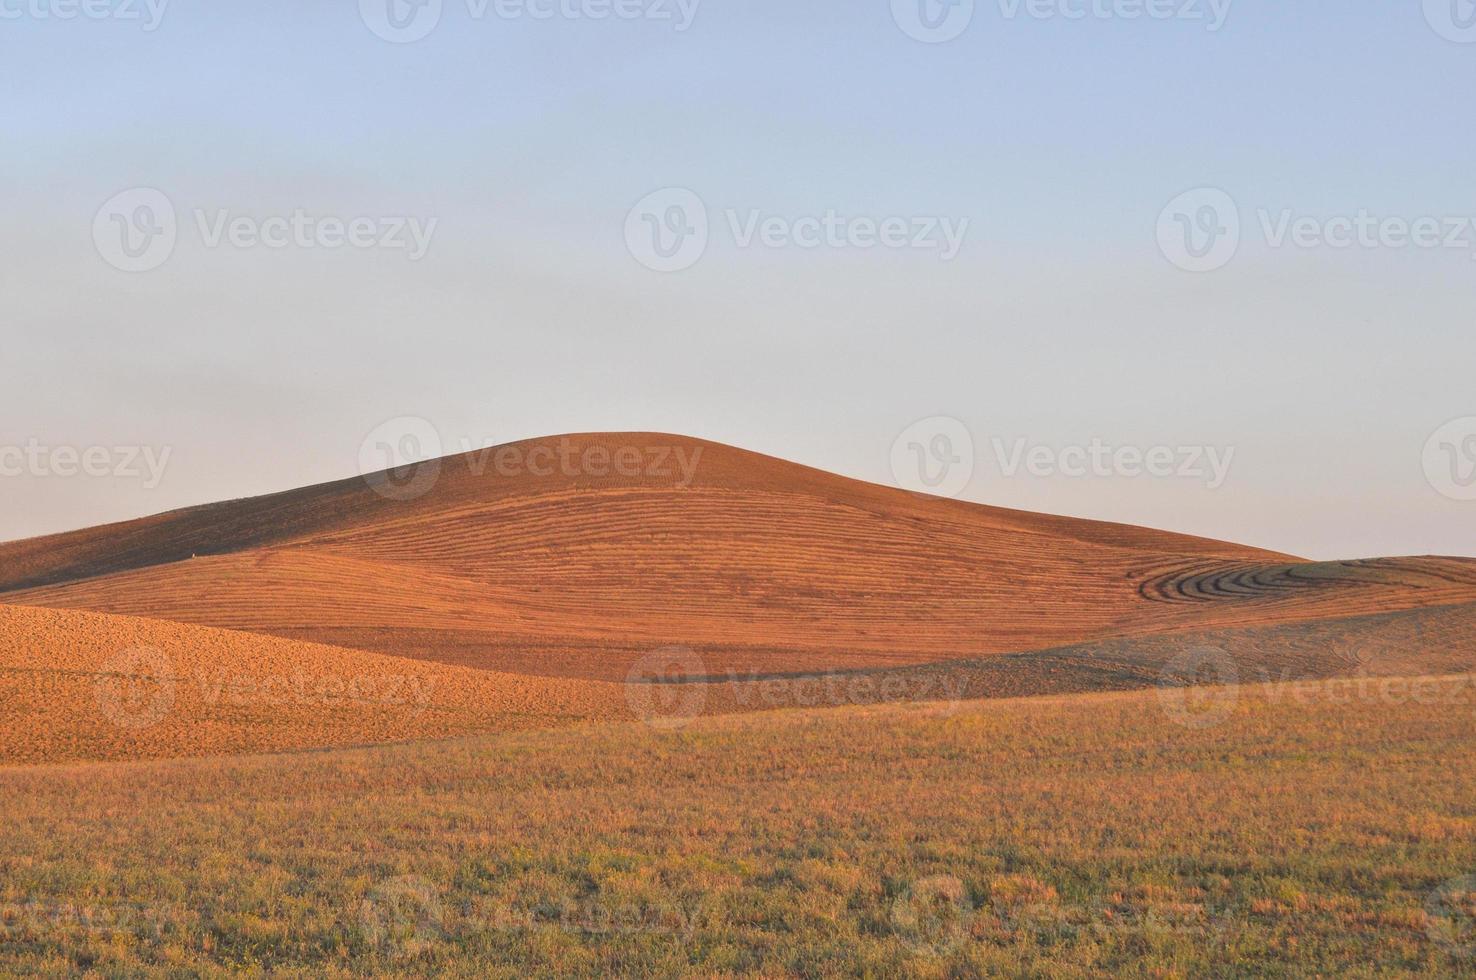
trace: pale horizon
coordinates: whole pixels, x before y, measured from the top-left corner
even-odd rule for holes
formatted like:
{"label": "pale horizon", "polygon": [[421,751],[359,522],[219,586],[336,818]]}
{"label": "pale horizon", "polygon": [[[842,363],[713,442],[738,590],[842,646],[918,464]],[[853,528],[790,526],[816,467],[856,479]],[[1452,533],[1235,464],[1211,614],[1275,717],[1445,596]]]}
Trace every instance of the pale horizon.
{"label": "pale horizon", "polygon": [[[1203,17],[1137,18],[1112,3],[1078,20],[1050,5],[966,4],[925,23],[903,2],[841,9],[649,3],[609,18],[449,3],[403,10],[413,41],[366,3],[309,9],[274,1],[248,10],[139,5],[141,20],[21,16],[3,21],[11,119],[0,246],[13,378],[0,402],[0,452],[28,446],[169,448],[163,480],[21,474],[0,476],[0,541],[24,538],[352,476],[365,433],[402,415],[431,419],[449,446],[584,431],[657,430],[704,437],[869,481],[894,484],[893,441],[922,419],[956,419],[973,440],[973,471],[958,497],[999,506],[1156,527],[1323,559],[1476,552],[1476,409],[1468,368],[1476,359],[1476,193],[1461,163],[1475,150],[1462,96],[1476,72],[1465,30],[1430,4],[1328,11],[1256,1],[1193,5]],[[1093,446],[1234,451],[1225,477],[1039,474],[1010,463],[1020,442],[1059,454]],[[1372,50],[1390,70],[1368,73],[1359,52]]]}

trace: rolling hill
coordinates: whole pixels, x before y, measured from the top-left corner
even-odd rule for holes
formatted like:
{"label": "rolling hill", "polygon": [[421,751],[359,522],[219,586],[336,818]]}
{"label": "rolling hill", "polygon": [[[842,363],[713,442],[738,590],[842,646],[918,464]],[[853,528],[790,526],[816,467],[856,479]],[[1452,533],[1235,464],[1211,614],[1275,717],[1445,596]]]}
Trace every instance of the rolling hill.
{"label": "rolling hill", "polygon": [[1425,558],[1313,563],[1255,548],[1135,527],[1021,512],[926,496],[861,482],[715,443],[654,432],[549,437],[277,495],[204,506],[114,525],[0,545],[0,602],[158,619],[511,673],[619,680],[654,647],[690,646],[709,675],[895,668],[1146,637],[1292,625],[1476,602],[1476,560]]}

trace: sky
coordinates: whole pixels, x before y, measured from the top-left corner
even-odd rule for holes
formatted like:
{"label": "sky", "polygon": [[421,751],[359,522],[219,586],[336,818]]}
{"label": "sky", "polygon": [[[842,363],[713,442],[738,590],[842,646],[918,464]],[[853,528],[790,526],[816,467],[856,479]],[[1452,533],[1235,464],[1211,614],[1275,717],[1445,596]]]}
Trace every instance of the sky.
{"label": "sky", "polygon": [[1321,559],[1476,552],[1476,133],[1469,106],[1476,75],[1476,10],[1469,0],[1214,0],[790,0],[385,0],[203,4],[154,0],[0,0],[0,323],[9,364],[0,398],[0,539],[20,538],[355,475],[371,433],[428,431],[444,453],[565,431],[652,430],[706,437],[857,477],[1004,506],[1168,528]]}

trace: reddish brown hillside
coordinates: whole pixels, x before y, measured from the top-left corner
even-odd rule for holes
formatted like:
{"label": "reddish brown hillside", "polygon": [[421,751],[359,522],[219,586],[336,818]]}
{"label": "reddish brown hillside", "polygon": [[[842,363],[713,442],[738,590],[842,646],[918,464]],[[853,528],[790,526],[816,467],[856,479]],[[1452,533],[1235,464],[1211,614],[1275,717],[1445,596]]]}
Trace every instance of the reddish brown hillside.
{"label": "reddish brown hillside", "polygon": [[[856,481],[757,454],[683,437],[637,433],[554,437],[440,461],[434,484],[412,500],[386,498],[383,477],[354,480],[0,546],[0,595],[7,602],[146,616],[519,672],[621,677],[634,659],[652,648],[681,643],[699,649],[710,669],[791,671],[904,664],[1048,648],[1113,636],[1321,619],[1476,601],[1476,562],[1428,559],[1315,565],[1247,547],[1140,528],[1026,513],[922,496]],[[388,485],[419,488],[412,473]]]}

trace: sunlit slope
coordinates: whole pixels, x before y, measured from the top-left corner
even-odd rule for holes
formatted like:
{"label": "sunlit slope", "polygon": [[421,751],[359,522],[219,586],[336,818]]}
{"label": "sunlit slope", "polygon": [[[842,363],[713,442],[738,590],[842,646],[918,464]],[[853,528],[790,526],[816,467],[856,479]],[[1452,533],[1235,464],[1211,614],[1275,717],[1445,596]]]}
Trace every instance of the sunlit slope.
{"label": "sunlit slope", "polygon": [[0,606],[0,763],[156,758],[279,751],[561,726],[579,721],[643,718],[661,727],[685,725],[698,716],[906,701],[933,703],[948,711],[965,701],[1206,684],[1336,681],[1344,695],[1381,696],[1383,677],[1462,674],[1476,669],[1476,603],[1341,619],[1103,639],[1049,650],[813,675],[728,671],[692,650],[678,657],[686,672],[704,679],[672,684],[656,680],[665,664],[652,663],[625,684],[498,673],[193,625],[67,610]]}
{"label": "sunlit slope", "polygon": [[[1339,617],[1476,601],[1476,562],[1428,559],[1313,565],[1252,548],[1141,528],[1026,513],[929,497],[856,481],[722,445],[659,433],[560,436],[501,447],[518,459],[637,451],[643,468],[626,476],[555,465],[543,474],[499,472],[488,454],[448,457],[414,499],[387,498],[373,480],[358,479],[0,547],[0,588],[7,601],[147,616],[518,672],[618,678],[646,651],[674,644],[697,648],[713,670],[791,671],[886,666],[1050,648],[1106,637]],[[415,486],[412,472],[390,486]]]}
{"label": "sunlit slope", "polygon": [[155,758],[257,752],[430,738],[556,726],[584,719],[630,716],[620,687],[599,682],[509,675],[205,627],[93,613],[0,605],[0,764],[78,760]]}

